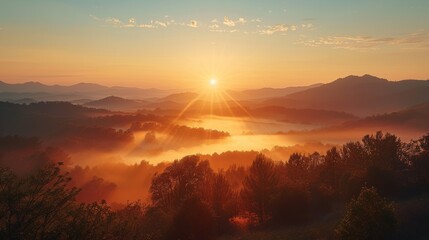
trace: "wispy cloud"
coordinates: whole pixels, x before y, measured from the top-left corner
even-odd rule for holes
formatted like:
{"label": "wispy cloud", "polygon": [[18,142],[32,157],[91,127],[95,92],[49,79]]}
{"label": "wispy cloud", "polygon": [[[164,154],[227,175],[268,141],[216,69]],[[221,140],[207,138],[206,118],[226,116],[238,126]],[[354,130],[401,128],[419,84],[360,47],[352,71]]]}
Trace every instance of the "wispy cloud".
{"label": "wispy cloud", "polygon": [[[115,27],[126,28],[157,28],[162,27],[160,28],[165,28],[171,25],[175,24],[175,21],[170,19],[164,20],[151,20],[150,22],[144,23],[140,23],[134,18],[130,18],[126,21],[123,21],[117,18],[111,17],[106,18],[102,18],[92,15],[90,15],[94,20],[106,23],[107,24]],[[168,19],[168,16],[164,17]]]}
{"label": "wispy cloud", "polygon": [[299,28],[295,25],[279,24],[275,24],[277,25],[269,26],[265,26],[265,28],[260,31],[261,34],[272,35],[276,33],[279,33],[284,34],[289,31],[295,31]]}
{"label": "wispy cloud", "polygon": [[197,28],[198,26],[198,22],[196,20],[192,20],[186,25],[193,28]]}
{"label": "wispy cloud", "polygon": [[314,25],[311,23],[303,23],[305,24],[301,24],[301,27],[304,29],[314,29]]}
{"label": "wispy cloud", "polygon": [[218,29],[221,27],[217,24],[216,23],[209,25],[209,27],[212,31],[214,29]]}
{"label": "wispy cloud", "polygon": [[241,17],[236,20],[230,19],[229,17],[225,16],[224,19],[223,24],[229,27],[233,27],[237,25],[238,24],[244,24],[248,21],[246,20],[242,17]]}
{"label": "wispy cloud", "polygon": [[[144,28],[148,29],[159,28],[166,28],[170,26],[178,26],[204,29],[211,32],[228,33],[232,33],[241,32],[245,34],[256,34],[273,35],[277,33],[284,35],[289,31],[294,31],[298,30],[298,25],[292,25],[283,23],[272,25],[263,26],[263,21],[259,18],[255,18],[247,19],[243,17],[236,18],[232,18],[225,16],[220,20],[217,18],[211,20],[205,24],[201,21],[195,19],[191,19],[187,21],[183,21],[177,22],[166,15],[160,20],[152,20],[148,22],[140,22],[135,18],[128,18],[127,20],[123,20],[113,17],[101,18],[91,14],[90,17],[99,22],[120,28]],[[314,25],[308,24],[302,24],[301,29],[310,29]]]}
{"label": "wispy cloud", "polygon": [[429,48],[429,36],[428,31],[422,31],[418,32],[412,33],[396,36],[381,37],[365,36],[333,36],[321,37],[317,39],[305,40],[298,42],[311,47],[328,46],[335,48],[347,49],[354,50],[372,50],[377,49],[388,46],[396,45],[400,45],[407,48]]}

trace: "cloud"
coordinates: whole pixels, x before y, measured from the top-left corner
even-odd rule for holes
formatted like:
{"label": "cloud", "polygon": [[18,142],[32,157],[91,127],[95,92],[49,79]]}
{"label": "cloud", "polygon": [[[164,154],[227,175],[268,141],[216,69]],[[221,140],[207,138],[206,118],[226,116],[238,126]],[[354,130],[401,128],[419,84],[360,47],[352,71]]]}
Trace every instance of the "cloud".
{"label": "cloud", "polygon": [[[278,25],[270,26],[266,26],[265,29],[261,30],[260,32],[261,34],[272,35],[276,33],[285,33],[290,29],[288,25],[284,24],[276,24]],[[296,30],[296,27],[293,28]]]}
{"label": "cloud", "polygon": [[304,29],[314,29],[314,25],[311,23],[304,24],[306,23],[302,24],[301,23],[301,27]]}
{"label": "cloud", "polygon": [[149,28],[147,29],[153,28],[164,27],[164,28],[171,24],[173,24],[176,22],[173,20],[162,21],[156,20],[152,20],[148,23],[138,23],[136,19],[134,18],[129,18],[128,20],[124,22],[117,18],[111,17],[106,18],[102,18],[92,15],[90,15],[90,17],[97,21],[105,23],[115,27],[126,28]]}
{"label": "cloud", "polygon": [[137,26],[137,27],[142,28],[155,28],[157,27],[151,24],[140,24],[138,25]]}
{"label": "cloud", "polygon": [[233,27],[237,25],[238,24],[244,24],[248,22],[242,17],[239,18],[235,21],[226,16],[224,18],[223,24],[229,27]]}
{"label": "cloud", "polygon": [[135,18],[130,18],[128,21],[129,24],[131,24],[135,25],[136,23],[136,22]]}
{"label": "cloud", "polygon": [[99,22],[110,25],[114,27],[123,28],[159,29],[177,26],[181,26],[195,28],[201,28],[204,30],[212,32],[227,33],[240,32],[244,34],[259,34],[272,35],[278,33],[280,35],[284,35],[290,31],[295,31],[299,29],[308,29],[312,27],[312,24],[293,25],[281,23],[273,25],[264,26],[260,23],[264,22],[259,18],[248,19],[241,17],[234,19],[224,16],[223,21],[215,18],[206,23],[200,21],[196,19],[191,19],[187,21],[177,22],[166,15],[160,20],[152,20],[149,22],[139,22],[136,18],[132,17],[122,21],[121,19],[113,17],[101,18],[90,14],[90,17]]}
{"label": "cloud", "polygon": [[[128,22],[127,24],[123,24],[121,20],[117,18],[112,17],[104,18],[100,18],[94,15],[88,15],[94,20],[106,23],[110,25],[116,26],[127,25],[130,23]],[[131,21],[129,20],[134,19],[132,18],[128,20]]]}
{"label": "cloud", "polygon": [[246,20],[244,18],[240,17],[237,21],[237,22],[242,24],[246,23]]}
{"label": "cloud", "polygon": [[122,23],[119,19],[115,18],[108,18],[105,20],[108,24],[109,23],[113,25],[121,25]]}
{"label": "cloud", "polygon": [[232,33],[241,32],[237,29],[212,29],[209,31],[213,32],[222,33]]}
{"label": "cloud", "polygon": [[193,28],[197,28],[198,26],[198,22],[196,20],[192,20],[186,25]]}
{"label": "cloud", "polygon": [[221,27],[217,24],[213,24],[208,27],[211,29],[217,29]]}
{"label": "cloud", "polygon": [[382,47],[390,46],[395,45],[399,45],[410,48],[428,48],[429,36],[428,31],[423,31],[419,32],[413,33],[397,36],[381,37],[363,36],[333,36],[321,37],[317,39],[311,40],[305,40],[298,42],[307,46],[315,47],[324,46],[329,46],[335,48],[354,50],[371,50],[378,49]]}
{"label": "cloud", "polygon": [[169,21],[165,22],[162,22],[157,20],[153,22],[155,23],[153,24],[163,27],[168,27],[166,26],[170,24]]}
{"label": "cloud", "polygon": [[235,22],[227,17],[225,15],[224,19],[223,24],[227,26],[231,27],[235,26]]}

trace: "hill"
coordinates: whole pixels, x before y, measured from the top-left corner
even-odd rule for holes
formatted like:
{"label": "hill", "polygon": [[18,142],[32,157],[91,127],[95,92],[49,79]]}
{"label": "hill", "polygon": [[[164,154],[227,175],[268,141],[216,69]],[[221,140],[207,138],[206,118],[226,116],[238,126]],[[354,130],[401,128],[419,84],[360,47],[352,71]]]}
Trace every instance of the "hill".
{"label": "hill", "polygon": [[275,98],[264,101],[263,105],[270,105],[299,108],[312,108],[347,112],[362,116],[367,116],[376,114],[392,112],[418,104],[426,102],[429,102],[429,81],[419,80],[406,80],[394,82],[368,75],[362,76],[350,76],[338,79],[333,82],[278,98]]}
{"label": "hill", "polygon": [[288,87],[284,88],[269,88],[251,89],[239,91],[228,91],[228,92],[231,96],[237,100],[253,100],[269,98],[277,97],[281,97],[302,91],[317,87],[323,85],[323,84],[318,83],[320,84],[315,84],[307,86]]}
{"label": "hill", "polygon": [[143,106],[144,102],[145,101],[137,100],[132,100],[119,97],[115,96],[110,96],[105,98],[85,103],[84,102],[84,106],[112,110],[133,110],[138,109],[138,108]]}
{"label": "hill", "polygon": [[92,83],[80,83],[68,86],[58,85],[47,85],[37,82],[30,82],[11,84],[0,81],[0,100],[7,100],[12,101],[23,98],[33,98],[38,101],[68,101],[80,99],[93,99],[102,98],[113,95],[125,98],[141,99],[155,97],[163,97],[176,92],[175,90],[162,90],[153,88],[145,89],[130,87],[123,87],[117,86],[109,87]]}
{"label": "hill", "polygon": [[424,133],[429,133],[429,102],[417,105],[399,111],[383,114],[379,114],[356,120],[344,122],[334,126],[325,127],[309,131],[299,131],[289,132],[288,135],[292,136],[315,139],[331,137],[339,138],[347,136],[350,139],[354,139],[366,132],[371,132],[379,131],[399,133],[404,139],[414,139]]}

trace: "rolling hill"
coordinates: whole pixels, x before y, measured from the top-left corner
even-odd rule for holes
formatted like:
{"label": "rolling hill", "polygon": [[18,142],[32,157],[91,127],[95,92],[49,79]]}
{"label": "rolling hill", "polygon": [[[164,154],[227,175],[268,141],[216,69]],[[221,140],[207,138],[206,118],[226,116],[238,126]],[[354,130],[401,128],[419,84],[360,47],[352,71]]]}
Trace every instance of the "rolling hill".
{"label": "rolling hill", "polygon": [[89,107],[106,109],[111,110],[135,110],[143,106],[145,102],[141,100],[132,100],[119,97],[115,96],[110,96],[105,98],[85,103],[85,104],[82,105]]}
{"label": "rolling hill", "polygon": [[369,75],[362,76],[350,76],[338,79],[333,82],[278,98],[274,98],[264,101],[262,105],[268,105],[298,108],[309,108],[348,112],[360,116],[366,116],[397,111],[420,103],[429,102],[429,81],[417,80],[390,81]]}
{"label": "rolling hill", "polygon": [[47,85],[37,82],[31,82],[11,84],[0,81],[0,100],[5,100],[12,101],[16,99],[27,98],[33,98],[39,101],[68,101],[80,99],[93,99],[102,98],[113,95],[126,98],[141,99],[155,97],[163,97],[179,91],[176,90],[163,90],[152,88],[145,89],[132,87],[123,87],[117,86],[109,87],[92,83],[80,83],[68,86],[56,85]]}

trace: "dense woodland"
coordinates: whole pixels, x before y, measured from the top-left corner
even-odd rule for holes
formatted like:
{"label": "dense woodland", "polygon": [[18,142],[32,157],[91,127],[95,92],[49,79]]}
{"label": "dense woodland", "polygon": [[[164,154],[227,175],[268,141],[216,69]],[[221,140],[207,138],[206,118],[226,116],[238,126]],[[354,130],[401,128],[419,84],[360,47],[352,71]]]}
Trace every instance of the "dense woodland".
{"label": "dense woodland", "polygon": [[[334,147],[324,154],[315,153],[310,155],[294,154],[285,161],[274,161],[261,154],[257,155],[250,167],[232,165],[225,170],[213,171],[208,161],[196,156],[188,156],[174,162],[153,176],[149,202],[130,202],[125,205],[116,205],[105,202],[83,203],[76,200],[80,190],[70,185],[72,179],[61,161],[62,155],[37,154],[31,160],[39,163],[30,171],[22,175],[7,168],[0,169],[0,239],[212,239],[223,236],[233,235],[238,232],[301,226],[322,220],[332,212],[341,211],[341,216],[330,233],[324,238],[353,239],[385,239],[410,237],[423,238],[428,236],[428,209],[419,210],[419,216],[408,216],[398,215],[396,205],[405,199],[422,198],[426,199],[429,192],[429,134],[406,144],[393,134],[378,132],[374,135],[368,135],[358,142],[349,142],[338,148]],[[7,148],[7,141],[2,140],[2,148]]]}

